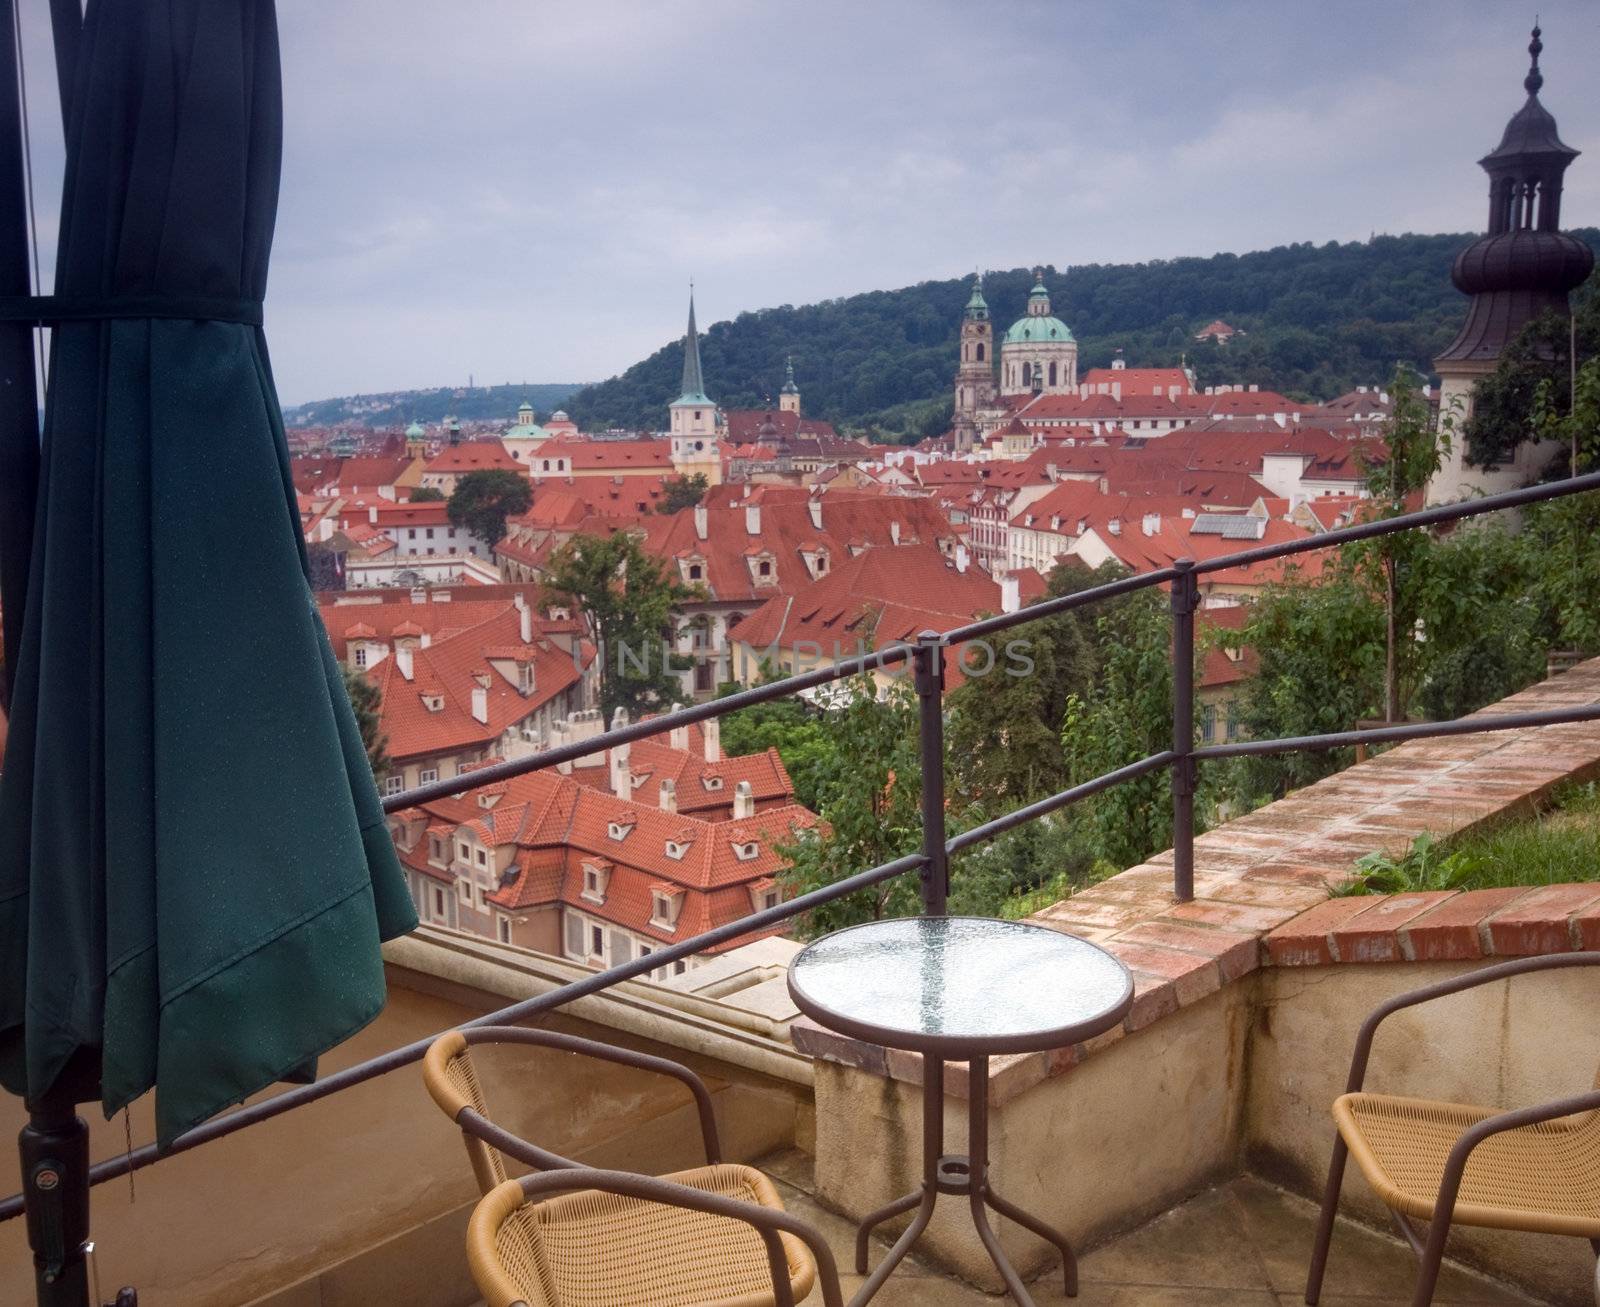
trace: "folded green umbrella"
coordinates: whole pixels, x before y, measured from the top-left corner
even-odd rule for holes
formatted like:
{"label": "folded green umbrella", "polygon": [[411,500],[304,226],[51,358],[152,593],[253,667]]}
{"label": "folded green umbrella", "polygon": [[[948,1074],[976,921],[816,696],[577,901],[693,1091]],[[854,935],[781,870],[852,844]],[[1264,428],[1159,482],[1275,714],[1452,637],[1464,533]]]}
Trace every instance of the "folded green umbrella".
{"label": "folded green umbrella", "polygon": [[311,594],[281,420],[259,322],[275,214],[281,151],[281,85],[271,0],[90,0],[75,58],[55,298],[42,315],[56,320],[39,486],[0,488],[0,510],[14,511],[38,494],[25,604],[3,618],[22,625],[0,797],[0,1083],[34,1101],[86,1066],[109,1114],[154,1086],[160,1142],[277,1080],[308,1074],[317,1056],[371,1021],[386,999],[379,943],[416,925],[353,715]]}

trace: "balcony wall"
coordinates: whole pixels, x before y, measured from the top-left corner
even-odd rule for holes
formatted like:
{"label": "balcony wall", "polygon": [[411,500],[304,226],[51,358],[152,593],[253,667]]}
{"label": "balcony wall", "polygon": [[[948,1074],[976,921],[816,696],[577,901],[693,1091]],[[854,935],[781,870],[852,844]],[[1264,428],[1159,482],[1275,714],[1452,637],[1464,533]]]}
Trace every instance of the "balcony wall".
{"label": "balcony wall", "polygon": [[[458,1134],[428,1098],[415,1065],[195,1150],[94,1190],[92,1211],[100,1284],[107,1297],[120,1283],[136,1284],[144,1302],[192,1307],[413,1307],[451,1307],[476,1301],[461,1251],[466,1218],[476,1192]],[[809,1140],[810,1067],[781,1038],[781,1024],[725,1001],[632,984],[613,997],[591,998],[549,1026],[686,1060],[705,1076],[714,1093],[726,1153],[741,1160]],[[697,1120],[681,1085],[653,1076],[568,1055],[525,1049],[501,1049],[483,1057],[490,1110],[511,1129],[558,1151],[598,1164],[662,1171],[700,1162]],[[380,1019],[325,1060],[326,1072],[460,1023],[582,973],[576,966],[426,929],[391,948],[390,1003]],[[23,1222],[0,1225],[0,1303],[33,1301]],[[90,1107],[92,1157],[103,1160],[127,1148],[122,1120],[106,1122]],[[24,1121],[16,1100],[0,1098],[0,1133],[12,1139]],[[134,1145],[153,1135],[148,1098],[130,1116]],[[0,1160],[0,1183],[9,1194],[19,1187],[15,1153],[7,1148]]]}

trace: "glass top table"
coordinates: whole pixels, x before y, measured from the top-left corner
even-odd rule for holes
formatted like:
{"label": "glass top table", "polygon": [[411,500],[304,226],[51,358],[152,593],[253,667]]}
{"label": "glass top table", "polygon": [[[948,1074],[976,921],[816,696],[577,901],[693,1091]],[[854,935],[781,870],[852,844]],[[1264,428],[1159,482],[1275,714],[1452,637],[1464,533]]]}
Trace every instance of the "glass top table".
{"label": "glass top table", "polygon": [[1058,931],[1021,922],[962,917],[926,917],[875,922],[843,930],[814,941],[796,956],[789,969],[789,989],[799,1009],[816,1021],[842,1033],[885,1046],[941,1054],[949,1059],[1056,1048],[1093,1037],[1121,1021],[1133,999],[1133,980],[1119,960],[1097,946]]}
{"label": "glass top table", "polygon": [[[874,922],[842,930],[812,942],[790,962],[787,987],[803,1014],[837,1032],[879,1045],[923,1054],[923,1176],[919,1188],[866,1215],[858,1225],[855,1250],[856,1272],[867,1275],[869,1234],[876,1225],[915,1208],[918,1214],[851,1300],[851,1307],[865,1307],[927,1227],[939,1195],[966,1195],[977,1232],[1016,1304],[1032,1307],[1033,1301],[992,1230],[986,1208],[1011,1219],[1054,1246],[1060,1254],[1066,1293],[1077,1294],[1077,1257],[1063,1234],[995,1192],[989,1172],[988,1064],[990,1055],[1040,1051],[1088,1040],[1121,1022],[1132,1005],[1134,985],[1121,961],[1096,945],[1050,929],[1020,922],[964,917],[924,917]],[[946,1060],[968,1062],[968,1154],[944,1155],[944,1073]]]}

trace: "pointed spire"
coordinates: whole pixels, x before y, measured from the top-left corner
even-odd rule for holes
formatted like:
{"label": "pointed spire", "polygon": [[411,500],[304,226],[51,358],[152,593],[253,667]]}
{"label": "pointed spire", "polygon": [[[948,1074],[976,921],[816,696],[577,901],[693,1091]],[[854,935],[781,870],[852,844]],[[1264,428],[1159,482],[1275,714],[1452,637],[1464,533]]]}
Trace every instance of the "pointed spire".
{"label": "pointed spire", "polygon": [[1537,23],[1532,30],[1530,43],[1528,47],[1531,58],[1530,70],[1524,81],[1524,87],[1531,96],[1536,96],[1541,88],[1544,80],[1539,68],[1538,61],[1543,48],[1541,37],[1542,33]]}
{"label": "pointed spire", "polygon": [[795,381],[792,360],[792,356],[786,356],[785,379],[780,394],[798,394],[798,388]]}
{"label": "pointed spire", "polygon": [[972,292],[966,307],[965,316],[969,319],[986,319],[989,315],[989,310],[982,289],[982,276],[981,271],[975,271]]}
{"label": "pointed spire", "polygon": [[685,344],[681,391],[678,402],[710,403],[705,394],[701,363],[693,293],[693,285],[691,281],[687,334]]}

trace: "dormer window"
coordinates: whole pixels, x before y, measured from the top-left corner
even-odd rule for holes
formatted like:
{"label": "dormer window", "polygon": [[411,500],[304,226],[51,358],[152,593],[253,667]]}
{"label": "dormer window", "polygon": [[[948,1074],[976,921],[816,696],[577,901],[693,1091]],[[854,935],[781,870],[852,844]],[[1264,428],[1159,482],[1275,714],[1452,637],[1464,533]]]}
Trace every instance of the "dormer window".
{"label": "dormer window", "polygon": [[665,842],[665,851],[667,856],[675,860],[681,861],[687,854],[692,844],[691,840],[674,840],[670,839]]}
{"label": "dormer window", "polygon": [[596,904],[604,904],[609,878],[609,868],[602,864],[592,863],[584,863],[582,868],[583,874],[583,887],[581,893],[583,899]]}
{"label": "dormer window", "polygon": [[653,888],[650,924],[659,929],[667,931],[675,930],[679,910],[681,903],[681,893]]}
{"label": "dormer window", "polygon": [[708,791],[720,791],[723,787],[723,778],[715,775],[707,775],[702,778],[703,787]]}
{"label": "dormer window", "polygon": [[770,577],[772,573],[772,565],[770,560],[762,559],[758,565],[758,575],[762,577]]}
{"label": "dormer window", "polygon": [[444,698],[442,694],[431,692],[424,692],[421,697],[425,709],[430,713],[443,711],[444,706]]}
{"label": "dormer window", "polygon": [[534,664],[529,661],[518,663],[518,688],[523,695],[531,694],[535,687],[535,679]]}
{"label": "dormer window", "polygon": [[612,821],[608,823],[608,837],[615,841],[621,842],[625,840],[633,828],[633,822]]}
{"label": "dormer window", "polygon": [[698,581],[703,579],[703,565],[697,562],[688,564],[687,573],[689,581]]}
{"label": "dormer window", "polygon": [[432,865],[444,866],[448,858],[448,843],[443,837],[436,835],[431,835],[429,839],[429,860]]}
{"label": "dormer window", "polygon": [[759,855],[760,851],[759,843],[755,841],[734,842],[732,846],[736,857],[742,861],[748,861],[756,859]]}

